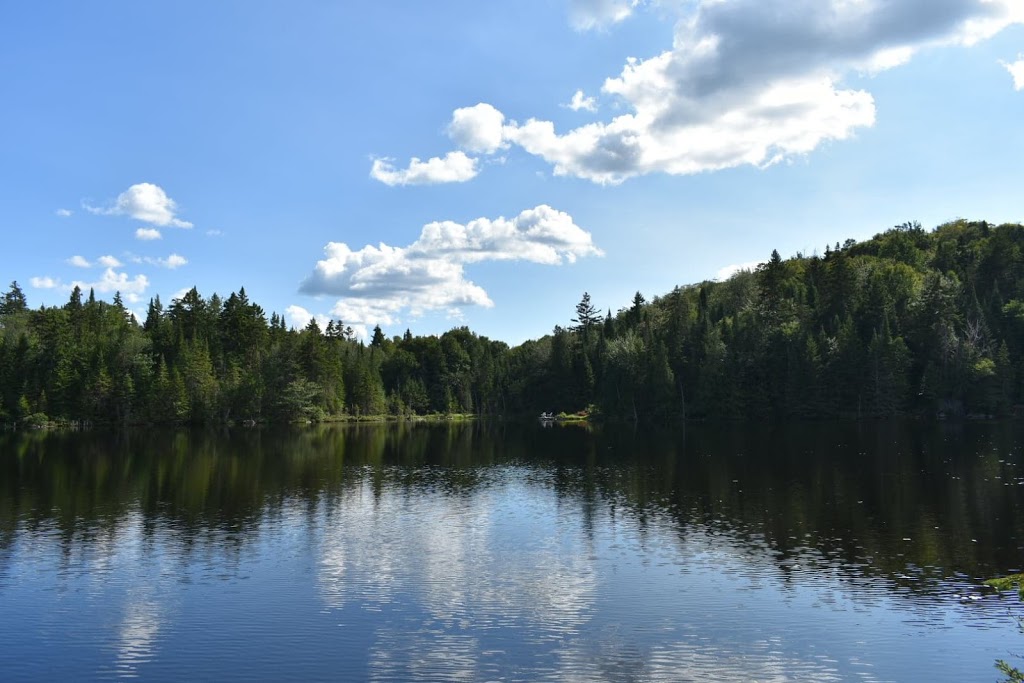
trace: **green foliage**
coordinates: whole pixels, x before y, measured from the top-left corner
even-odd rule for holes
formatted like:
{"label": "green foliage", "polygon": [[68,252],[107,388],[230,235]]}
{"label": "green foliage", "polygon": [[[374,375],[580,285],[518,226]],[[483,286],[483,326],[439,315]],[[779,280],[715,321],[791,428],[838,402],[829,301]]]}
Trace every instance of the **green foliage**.
{"label": "green foliage", "polygon": [[7,293],[0,295],[0,315],[8,316],[23,312],[27,310],[27,303],[25,295],[16,281],[13,280]]}
{"label": "green foliage", "polygon": [[[1015,574],[1004,577],[986,580],[984,583],[1000,592],[1005,591],[1016,590],[1020,598],[1024,601],[1024,574]],[[1004,683],[1020,683],[1024,682],[1024,672],[1012,666],[1004,660],[997,660],[995,667],[1007,678],[1003,679]]]}
{"label": "green foliage", "polygon": [[741,271],[727,280],[682,287],[649,300],[637,291],[625,309],[602,316],[588,292],[551,334],[513,348],[458,327],[439,336],[387,336],[377,325],[368,344],[356,339],[352,327],[331,319],[324,330],[314,319],[302,330],[288,329],[283,317],[251,303],[243,288],[223,299],[192,289],[166,307],[154,297],[141,326],[115,296],[110,304],[74,288],[65,306],[30,310],[16,281],[0,298],[0,415],[8,424],[42,412],[59,421],[213,423],[235,420],[306,420],[376,415],[577,413],[591,405],[607,419],[768,418],[885,417],[908,413],[923,415],[1010,415],[1024,400],[1024,226],[955,221],[928,232],[915,223],[904,223],[865,241],[825,247],[825,255],[784,259],[776,250],[754,271]]}
{"label": "green foliage", "polygon": [[49,425],[50,421],[47,415],[41,412],[37,412],[26,417],[22,421],[23,426],[30,429],[42,429]]}
{"label": "green foliage", "polygon": [[1021,599],[1024,600],[1024,574],[1015,574],[1004,577],[985,580],[984,584],[989,586],[1000,592],[1005,591],[1017,590]]}
{"label": "green foliage", "polygon": [[1024,672],[1012,666],[1003,660],[997,660],[996,667],[1006,678],[1004,680],[1005,683],[1019,683],[1024,682]]}
{"label": "green foliage", "polygon": [[322,408],[317,405],[317,399],[322,391],[320,386],[303,378],[297,378],[286,385],[284,389],[278,396],[274,408],[277,415],[287,421],[305,419],[312,420],[322,418],[323,414]]}

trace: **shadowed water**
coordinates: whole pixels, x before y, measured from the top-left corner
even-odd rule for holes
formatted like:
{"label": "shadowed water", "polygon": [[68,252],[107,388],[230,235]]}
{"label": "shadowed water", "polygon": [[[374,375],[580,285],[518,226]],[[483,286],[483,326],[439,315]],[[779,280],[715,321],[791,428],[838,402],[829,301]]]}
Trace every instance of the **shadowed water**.
{"label": "shadowed water", "polygon": [[0,680],[78,680],[138,677],[148,680],[328,680],[840,681],[995,680],[994,660],[1024,649],[1014,617],[1024,612],[1016,597],[983,592],[980,580],[1022,569],[1024,553],[1024,433],[1020,424],[813,424],[782,427],[730,425],[663,433],[470,423],[182,432],[0,434]]}

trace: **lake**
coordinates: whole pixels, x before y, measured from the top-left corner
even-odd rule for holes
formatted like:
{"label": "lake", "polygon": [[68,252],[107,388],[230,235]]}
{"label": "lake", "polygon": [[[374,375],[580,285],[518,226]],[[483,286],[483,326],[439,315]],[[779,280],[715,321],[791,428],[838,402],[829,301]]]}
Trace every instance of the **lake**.
{"label": "lake", "polygon": [[994,681],[998,657],[1020,666],[1024,640],[1015,620],[1024,610],[1016,595],[983,591],[982,579],[1022,570],[1024,558],[1024,427],[1019,423],[818,423],[781,426],[695,425],[674,431],[473,422],[177,431],[0,433],[0,680],[186,680],[563,681]]}

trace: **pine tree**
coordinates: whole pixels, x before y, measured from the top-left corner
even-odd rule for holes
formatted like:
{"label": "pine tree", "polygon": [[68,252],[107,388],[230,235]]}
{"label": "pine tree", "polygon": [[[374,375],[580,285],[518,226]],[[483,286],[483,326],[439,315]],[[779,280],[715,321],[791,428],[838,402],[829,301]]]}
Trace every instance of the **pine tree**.
{"label": "pine tree", "polygon": [[380,348],[384,346],[386,342],[386,339],[379,325],[376,325],[374,328],[372,337],[370,345],[375,348]]}
{"label": "pine tree", "polygon": [[581,300],[576,307],[576,317],[572,319],[572,322],[577,323],[576,330],[581,332],[586,337],[591,327],[596,324],[599,319],[598,309],[591,303],[591,298],[588,292],[584,292]]}
{"label": "pine tree", "polygon": [[27,300],[21,288],[16,281],[12,281],[9,288],[8,292],[0,296],[0,315],[11,315],[23,312],[27,310]]}

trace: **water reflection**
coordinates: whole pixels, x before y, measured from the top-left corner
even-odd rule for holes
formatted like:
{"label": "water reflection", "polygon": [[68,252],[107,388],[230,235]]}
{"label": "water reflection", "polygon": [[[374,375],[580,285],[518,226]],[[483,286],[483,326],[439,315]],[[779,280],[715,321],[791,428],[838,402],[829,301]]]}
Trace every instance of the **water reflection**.
{"label": "water reflection", "polygon": [[120,678],[137,678],[139,667],[150,661],[154,655],[155,645],[160,629],[160,605],[151,596],[144,594],[135,596],[130,595],[124,609],[124,616],[119,631],[116,666],[116,670]]}
{"label": "water reflection", "polygon": [[[942,675],[959,667],[977,677],[1017,643],[1008,603],[980,592],[979,579],[1020,569],[1024,527],[1024,440],[1020,424],[934,425],[888,423],[727,428],[698,427],[675,433],[540,428],[535,425],[474,424],[319,427],[308,429],[0,435],[0,610],[21,616],[22,631],[0,628],[0,673],[31,675],[31,649],[60,646],[77,669],[54,671],[70,678],[110,678],[194,670],[199,677],[273,676],[272,663],[287,663],[280,676],[386,680],[576,679],[583,680],[902,680],[922,666]],[[927,642],[937,652],[925,663],[902,651],[912,642]]]}
{"label": "water reflection", "polygon": [[848,680],[877,681],[869,670],[862,670],[843,675],[826,656],[799,658],[785,653],[783,644],[777,640],[746,643],[734,650],[709,642],[679,642],[653,648],[648,651],[626,648],[613,640],[603,644],[596,656],[589,648],[566,652],[563,658],[563,668],[551,680],[648,681],[654,683],[764,681],[813,681],[823,683]]}
{"label": "water reflection", "polygon": [[[326,606],[340,611],[349,599],[360,610],[385,614],[376,625],[375,641],[369,652],[373,680],[477,680],[488,670],[493,678],[513,643],[503,642],[512,634],[531,643],[555,643],[576,634],[592,608],[596,589],[595,571],[574,525],[549,519],[555,501],[550,492],[527,490],[517,483],[524,474],[518,466],[493,468],[472,491],[455,491],[429,487],[434,494],[411,496],[401,488],[386,487],[375,495],[369,475],[363,487],[325,509],[322,516],[318,583]],[[404,605],[401,619],[391,619],[392,603],[400,600]],[[415,585],[415,595],[398,593]]]}

